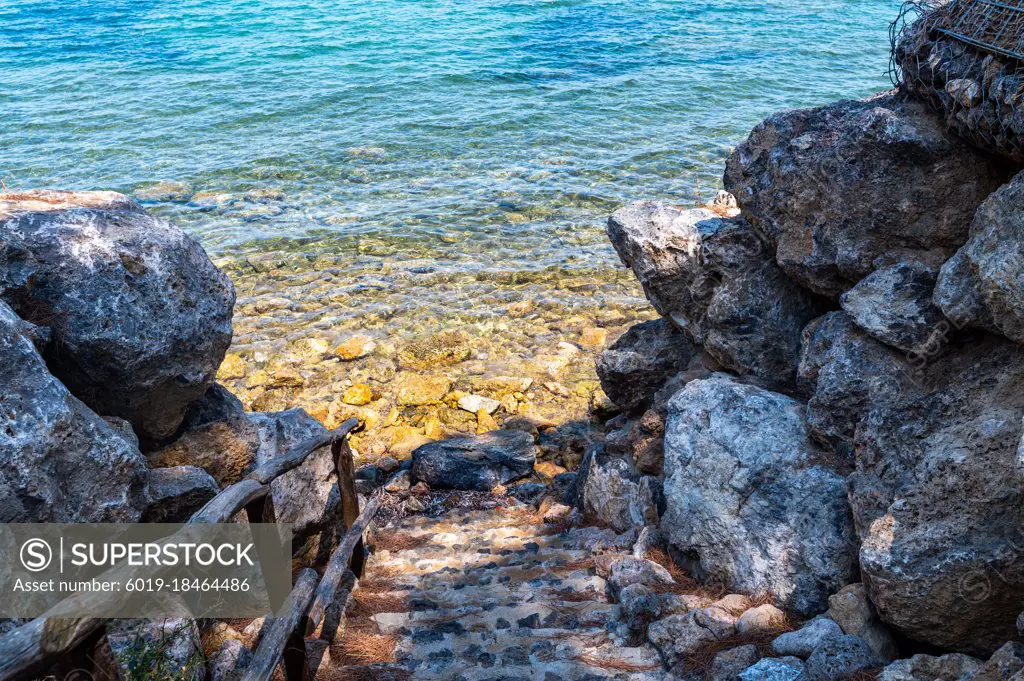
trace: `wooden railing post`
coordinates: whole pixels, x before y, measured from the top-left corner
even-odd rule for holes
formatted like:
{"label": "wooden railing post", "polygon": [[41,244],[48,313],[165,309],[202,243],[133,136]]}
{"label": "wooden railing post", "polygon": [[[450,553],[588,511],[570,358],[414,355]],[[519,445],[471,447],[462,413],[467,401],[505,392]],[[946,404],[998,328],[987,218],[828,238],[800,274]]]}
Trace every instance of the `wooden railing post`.
{"label": "wooden railing post", "polygon": [[[332,450],[342,510],[342,516],[346,532],[353,527],[360,514],[358,497],[355,484],[353,459],[347,436],[334,438],[332,445]],[[350,564],[351,571],[358,577],[362,577],[364,558],[363,541],[360,539],[352,553]]]}

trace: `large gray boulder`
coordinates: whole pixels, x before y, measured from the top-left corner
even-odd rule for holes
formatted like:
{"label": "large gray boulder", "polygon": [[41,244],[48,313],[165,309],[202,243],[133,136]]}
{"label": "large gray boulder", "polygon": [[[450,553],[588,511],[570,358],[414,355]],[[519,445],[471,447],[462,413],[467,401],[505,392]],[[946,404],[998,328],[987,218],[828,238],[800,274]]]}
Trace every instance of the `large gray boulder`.
{"label": "large gray boulder", "polygon": [[475,436],[459,437],[427,443],[414,450],[412,461],[412,473],[415,479],[427,483],[431,488],[486,491],[496,486],[525,476],[532,472],[536,457],[536,447],[533,437],[527,432],[516,430],[498,430]]}
{"label": "large gray boulder", "polygon": [[35,192],[0,195],[0,271],[0,294],[22,318],[52,330],[52,341],[44,354],[51,371],[78,397],[99,413],[127,419],[142,439],[158,439],[174,434],[189,404],[208,388],[232,338],[231,318],[235,295],[229,279],[214,266],[201,247],[175,226],[144,211],[138,204],[115,192]]}
{"label": "large gray boulder", "polygon": [[942,268],[935,293],[935,300],[949,318],[959,325],[968,325],[987,329],[999,333],[1019,343],[1024,343],[1024,172],[989,197],[978,210],[970,227],[970,239]]}
{"label": "large gray boulder", "polygon": [[927,105],[900,94],[886,93],[861,101],[844,101],[818,108],[780,112],[760,123],[726,161],[725,188],[734,194],[745,216],[771,238],[778,263],[787,274],[812,291],[835,298],[879,266],[911,260],[938,266],[966,241],[971,217],[980,203],[1006,179],[1000,164],[951,133]]}
{"label": "large gray boulder", "polygon": [[670,546],[691,561],[688,566],[699,575],[722,581],[730,589],[751,593],[770,593],[784,606],[803,615],[819,614],[828,607],[828,595],[855,579],[857,564],[855,534],[837,459],[809,438],[804,416],[804,404],[786,396],[740,383],[725,375],[720,374],[690,383],[670,401],[665,440],[665,512],[660,527]]}
{"label": "large gray boulder", "polygon": [[1024,412],[1024,348],[996,336],[987,336],[954,348],[927,367],[920,391],[869,405],[855,431],[856,470],[848,477],[849,497],[861,543],[860,560],[865,586],[882,619],[911,638],[959,652],[985,655],[1016,635],[1016,619],[1024,598],[1024,563],[1017,559],[1024,544],[1022,515],[1024,488],[1019,460]]}
{"label": "large gray boulder", "polygon": [[663,318],[635,324],[597,358],[596,370],[605,394],[622,410],[630,410],[648,403],[657,391],[672,377],[684,370],[699,350],[670,319]]}
{"label": "large gray boulder", "polygon": [[0,403],[0,522],[137,522],[146,505],[148,472],[145,460],[131,436],[125,435],[91,411],[47,371],[46,365],[25,332],[26,325],[6,304],[0,301],[0,382],[3,392]]}
{"label": "large gray boulder", "polygon": [[774,261],[771,248],[750,224],[739,218],[723,218],[706,209],[683,210],[652,202],[639,202],[616,211],[608,221],[608,234],[623,263],[632,268],[657,312],[671,319],[723,366],[741,375],[751,374],[768,387],[791,390],[794,381],[802,327],[823,311],[819,300],[786,278]]}

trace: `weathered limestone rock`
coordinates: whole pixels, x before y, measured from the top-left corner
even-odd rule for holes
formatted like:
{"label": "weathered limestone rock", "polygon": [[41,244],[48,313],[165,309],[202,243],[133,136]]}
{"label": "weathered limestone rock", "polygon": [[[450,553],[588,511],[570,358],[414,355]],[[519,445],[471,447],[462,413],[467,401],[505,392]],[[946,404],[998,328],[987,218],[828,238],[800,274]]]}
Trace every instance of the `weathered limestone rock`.
{"label": "weathered limestone rock", "polygon": [[491,490],[494,486],[526,476],[532,472],[536,457],[536,447],[532,436],[526,432],[515,430],[497,430],[473,437],[460,437],[428,443],[417,448],[413,453],[412,472],[415,479],[426,483],[435,489]]}
{"label": "weathered limestone rock", "polygon": [[596,451],[588,455],[591,459],[586,468],[586,474],[582,484],[582,510],[588,516],[599,520],[619,532],[624,532],[631,528],[657,524],[659,520],[657,509],[657,486],[655,478],[640,475],[629,462],[621,458],[602,454]]}
{"label": "weathered limestone rock", "polygon": [[614,403],[623,410],[631,410],[647,403],[668,379],[682,371],[699,350],[670,319],[662,318],[655,320],[643,322],[632,327],[607,349],[598,356],[596,367],[603,390]]}
{"label": "weathered limestone rock", "polygon": [[747,610],[740,615],[736,623],[737,632],[741,634],[754,634],[775,632],[780,630],[786,622],[786,614],[778,608],[770,604],[765,604]]}
{"label": "weathered limestone rock", "polygon": [[938,657],[921,654],[915,655],[909,659],[899,660],[885,667],[878,677],[878,681],[971,681],[974,675],[981,667],[981,662],[969,656],[957,653],[952,653]]}
{"label": "weathered limestone rock", "polygon": [[720,609],[706,608],[669,616],[651,623],[648,629],[648,639],[656,647],[668,666],[672,667],[707,644],[735,634],[734,618]]}
{"label": "weathered limestone rock", "polygon": [[772,641],[772,652],[780,656],[793,656],[805,659],[810,656],[813,652],[826,638],[838,636],[842,636],[844,632],[832,619],[824,616],[817,616],[799,630],[784,633]]}
{"label": "weathered limestone rock", "polygon": [[625,586],[619,593],[619,601],[621,606],[622,618],[629,628],[635,631],[644,632],[651,621],[658,619],[662,615],[663,607],[660,595],[647,586],[641,583]]}
{"label": "weathered limestone rock", "polygon": [[411,342],[398,352],[398,358],[401,368],[419,371],[455,364],[468,358],[471,352],[469,344],[470,338],[466,331],[456,330],[441,332],[427,338]]}
{"label": "weathered limestone rock", "polygon": [[1020,677],[1017,676],[1024,668],[1024,644],[1012,641],[1001,646],[977,672],[970,681],[1004,681],[1011,678],[1016,679]]}
{"label": "weathered limestone rock", "polygon": [[864,640],[856,636],[844,635],[825,639],[806,660],[802,679],[809,681],[831,681],[848,678],[857,672],[879,666],[879,660]]}
{"label": "weathered limestone rock", "polygon": [[862,101],[845,101],[818,108],[778,112],[754,128],[748,139],[738,146],[726,163],[725,188],[734,194],[744,214],[773,241],[776,259],[784,272],[811,290],[829,297],[839,296],[876,268],[899,261],[916,261],[938,266],[966,241],[968,225],[977,206],[1005,180],[1001,165],[951,133],[927,105],[899,94],[883,93]]}
{"label": "weathered limestone rock", "polygon": [[770,388],[791,389],[794,380],[801,328],[824,310],[819,301],[784,276],[774,261],[771,250],[756,230],[741,218],[727,219],[705,209],[682,210],[651,202],[641,202],[622,208],[609,219],[608,234],[622,261],[632,268],[657,312],[671,319],[723,366],[740,374],[752,374]]}
{"label": "weathered limestone rock", "polygon": [[970,227],[970,239],[942,268],[935,294],[935,300],[949,318],[959,325],[967,324],[1000,333],[1018,343],[1024,343],[1024,172],[989,197],[979,208]]}
{"label": "weathered limestone rock", "polygon": [[606,583],[607,596],[613,601],[620,601],[620,595],[627,587],[638,584],[655,589],[662,589],[676,583],[670,574],[662,565],[646,559],[633,557],[624,557],[611,565]]}
{"label": "weathered limestone rock", "polygon": [[744,645],[720,652],[715,657],[705,676],[706,681],[735,681],[739,674],[754,664],[761,658],[755,645]]}
{"label": "weathered limestone rock", "polygon": [[910,637],[960,652],[987,654],[1015,636],[1019,604],[1024,601],[1024,563],[1006,558],[1017,554],[1024,541],[1020,512],[1024,501],[1018,457],[1024,413],[1024,348],[993,335],[953,349],[928,367],[922,390],[900,404],[874,404],[858,426],[855,441],[856,469],[848,479],[849,497],[861,541],[860,564],[868,592],[882,619]]}
{"label": "weathered limestone rock", "polygon": [[221,645],[220,649],[209,658],[207,665],[210,681],[236,681],[241,678],[242,674],[251,660],[252,655],[242,642],[236,639],[228,639]]}
{"label": "weathered limestone rock", "polygon": [[841,306],[861,328],[874,338],[905,353],[923,354],[936,337],[942,332],[945,319],[941,311],[931,302],[937,275],[936,269],[915,262],[901,262],[894,265],[877,269],[840,297]]}
{"label": "weathered limestone rock", "polygon": [[650,409],[638,418],[629,422],[623,427],[607,434],[605,441],[606,453],[617,455],[627,455],[634,463],[639,472],[650,475],[660,475],[663,470],[663,457],[664,413]]}
{"label": "weathered limestone rock", "polygon": [[100,414],[118,416],[130,421],[140,437],[155,439],[172,435],[181,422],[189,403],[202,395],[212,381],[232,338],[231,318],[235,297],[230,280],[214,266],[200,246],[176,227],[145,212],[138,204],[114,192],[40,192],[0,195],[0,265],[15,273],[4,275],[0,294],[24,319],[51,328],[53,342],[47,346],[46,361],[52,372],[78,397]]}
{"label": "weathered limestone rock", "polygon": [[802,677],[804,666],[803,662],[796,658],[785,657],[781,658],[764,658],[740,674],[738,678],[742,681],[794,681]]}
{"label": "weathered limestone rock", "polygon": [[843,480],[829,454],[808,439],[803,404],[791,398],[737,382],[720,374],[690,383],[670,401],[665,443],[665,497],[667,508],[660,527],[669,544],[692,562],[687,566],[698,575],[720,579],[730,588],[751,593],[770,592],[783,606],[802,614],[816,614],[826,609],[828,595],[852,580],[856,573],[856,542]]}
{"label": "weathered limestone rock", "polygon": [[438,375],[426,375],[410,372],[399,372],[395,378],[395,393],[397,403],[401,406],[418,406],[439,404],[451,388],[452,380],[446,376]]}
{"label": "weathered limestone rock", "polygon": [[23,332],[25,325],[6,304],[0,301],[0,385],[3,391],[0,406],[0,522],[137,522],[146,505],[148,472],[145,461],[135,442],[121,433],[90,410],[53,377],[32,342]]}
{"label": "weathered limestone rock", "polygon": [[869,599],[863,584],[858,583],[844,586],[839,592],[829,597],[829,615],[842,629],[846,634],[858,636],[866,641],[878,658],[887,661],[895,660],[898,655],[898,649],[890,633],[880,620],[876,611]]}
{"label": "weathered limestone rock", "polygon": [[190,466],[177,466],[150,470],[149,480],[149,502],[141,518],[141,522],[163,523],[175,523],[184,522],[218,493],[220,489],[212,476],[201,468]]}
{"label": "weathered limestone rock", "polygon": [[854,432],[857,425],[872,407],[888,408],[911,398],[919,392],[918,374],[902,354],[871,338],[845,312],[831,312],[812,322],[805,330],[798,377],[801,392],[808,397],[807,418],[809,431],[815,440],[832,448],[842,461],[852,465]]}
{"label": "weathered limestone rock", "polygon": [[[277,522],[292,523],[295,537],[304,538],[337,525],[341,509],[334,464],[330,447],[321,447],[310,454],[301,465],[274,479],[270,486]],[[259,428],[263,443],[256,457],[257,465],[263,464],[286,453],[289,448],[318,435],[326,435],[327,431],[319,422],[300,408],[278,413],[258,413],[250,415]]]}

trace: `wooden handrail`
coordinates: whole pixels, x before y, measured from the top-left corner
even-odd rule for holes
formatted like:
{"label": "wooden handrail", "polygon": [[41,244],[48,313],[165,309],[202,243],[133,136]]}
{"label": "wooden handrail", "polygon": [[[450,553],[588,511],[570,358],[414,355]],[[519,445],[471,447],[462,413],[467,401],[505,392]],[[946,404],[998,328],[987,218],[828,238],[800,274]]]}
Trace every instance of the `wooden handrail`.
{"label": "wooden handrail", "polygon": [[315,436],[304,441],[293,447],[282,456],[269,460],[249,473],[244,479],[257,481],[262,484],[268,484],[277,477],[301,465],[312,452],[329,444],[334,445],[345,440],[348,434],[358,426],[358,419],[352,417],[336,429],[326,434]]}
{"label": "wooden handrail", "polygon": [[[191,516],[187,524],[229,522],[244,509],[248,513],[250,521],[273,521],[273,506],[269,495],[271,482],[279,476],[301,465],[311,453],[331,444],[346,533],[328,561],[322,581],[315,571],[307,568],[301,572],[292,591],[292,607],[289,617],[268,619],[259,647],[244,677],[244,681],[267,681],[283,655],[288,681],[297,681],[302,678],[305,661],[304,635],[321,624],[327,607],[336,596],[339,585],[350,566],[357,575],[362,571],[362,535],[379,508],[380,495],[374,495],[360,514],[355,486],[353,461],[346,437],[359,425],[354,417],[329,433],[307,439],[284,454],[256,468],[240,481],[227,487]],[[101,636],[106,620],[97,618],[40,617],[0,637],[0,681],[13,681],[60,658],[65,658],[93,636]]]}
{"label": "wooden handrail", "polygon": [[[292,592],[291,611],[289,617],[268,619],[264,624],[261,642],[243,676],[241,681],[269,681],[290,641],[292,645],[305,644],[300,641],[295,641],[294,632],[304,630],[300,626],[309,607],[319,577],[314,570],[307,568],[300,573]],[[289,679],[301,678],[301,670],[296,677],[296,670],[289,668],[286,662],[286,671]]]}
{"label": "wooden handrail", "polygon": [[353,551],[361,540],[366,528],[375,515],[380,503],[380,495],[378,493],[368,502],[360,515],[332,554],[318,586],[309,611],[306,635],[311,634],[321,623],[327,607],[333,600],[344,575],[349,569]]}

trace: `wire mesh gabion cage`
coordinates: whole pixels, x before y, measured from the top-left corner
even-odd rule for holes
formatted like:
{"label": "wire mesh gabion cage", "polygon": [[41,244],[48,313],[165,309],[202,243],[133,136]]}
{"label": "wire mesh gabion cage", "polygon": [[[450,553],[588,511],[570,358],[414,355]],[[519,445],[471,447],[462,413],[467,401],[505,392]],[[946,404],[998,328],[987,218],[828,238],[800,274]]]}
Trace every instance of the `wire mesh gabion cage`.
{"label": "wire mesh gabion cage", "polygon": [[944,117],[947,124],[959,134],[979,146],[1019,162],[1024,161],[1024,0],[953,0],[945,2],[913,0],[904,4],[890,28],[892,45],[890,74],[894,83],[931,103]]}

